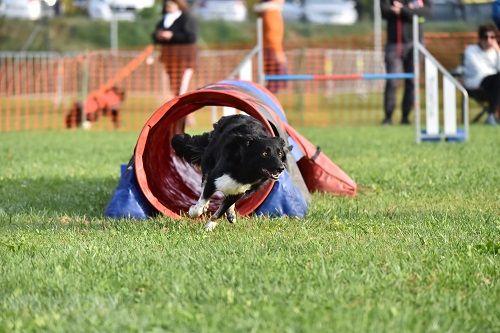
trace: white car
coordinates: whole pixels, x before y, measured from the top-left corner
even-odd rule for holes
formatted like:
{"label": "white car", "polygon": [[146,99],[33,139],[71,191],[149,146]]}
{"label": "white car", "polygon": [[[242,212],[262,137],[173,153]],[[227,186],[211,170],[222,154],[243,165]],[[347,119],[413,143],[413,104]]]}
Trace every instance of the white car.
{"label": "white car", "polygon": [[241,22],[246,20],[247,16],[247,8],[244,0],[198,0],[193,3],[192,9],[193,15],[194,15],[202,20],[217,20]]}
{"label": "white car", "polygon": [[22,19],[35,20],[39,19],[44,16],[53,16],[53,10],[49,7],[54,6],[56,0],[0,0],[0,17],[5,17]]}
{"label": "white car", "polygon": [[358,13],[357,13],[355,1],[347,0],[286,0],[283,9],[283,16],[286,21],[301,21],[319,24],[353,25],[358,19]]}
{"label": "white car", "polygon": [[127,20],[131,21],[135,19],[135,15],[137,11],[154,6],[154,0],[74,0],[74,5],[78,7],[86,9],[91,19],[109,21],[114,18],[120,20]]}

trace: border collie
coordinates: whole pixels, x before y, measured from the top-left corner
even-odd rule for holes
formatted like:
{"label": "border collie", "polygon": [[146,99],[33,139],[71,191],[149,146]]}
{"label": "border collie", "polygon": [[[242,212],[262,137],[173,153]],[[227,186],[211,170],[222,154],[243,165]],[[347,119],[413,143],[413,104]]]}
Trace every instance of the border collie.
{"label": "border collie", "polygon": [[285,141],[279,137],[272,137],[261,123],[253,117],[245,115],[234,115],[223,117],[213,125],[213,131],[198,135],[178,134],[173,137],[171,143],[173,148],[178,156],[183,158],[189,163],[201,168],[202,176],[202,188],[201,195],[196,204],[189,208],[189,217],[198,217],[207,211],[208,206],[211,196],[217,191],[223,192],[224,197],[223,202],[209,219],[205,226],[205,230],[212,231],[217,225],[216,220],[224,214],[230,223],[236,222],[235,204],[242,196],[255,190],[268,180],[276,181],[286,166],[286,156],[291,147],[287,147]]}

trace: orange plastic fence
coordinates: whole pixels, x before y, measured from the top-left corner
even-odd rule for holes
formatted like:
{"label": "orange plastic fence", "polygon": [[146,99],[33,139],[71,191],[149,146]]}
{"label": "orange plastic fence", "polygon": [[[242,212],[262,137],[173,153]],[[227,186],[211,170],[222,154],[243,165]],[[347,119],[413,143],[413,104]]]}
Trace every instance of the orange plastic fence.
{"label": "orange plastic fence", "polygon": [[[115,86],[124,92],[125,97],[120,106],[121,129],[138,131],[157,108],[173,97],[168,76],[165,71],[165,66],[159,61],[160,53],[151,46],[141,52],[131,51],[122,51],[115,53],[108,51],[99,51],[75,54],[37,53],[0,53],[0,132],[43,129],[61,129],[66,127],[65,119],[76,103],[84,103],[91,96],[105,93]],[[382,103],[383,81],[325,81],[289,82],[279,87],[275,95],[283,106],[291,124],[295,126],[317,126],[378,124],[382,116]],[[343,50],[327,48],[287,48],[288,73],[329,74],[348,75],[358,73],[385,73],[383,55],[370,50]],[[188,89],[192,90],[225,79],[241,61],[249,50],[199,50],[197,58],[197,64]],[[426,33],[426,45],[446,67],[451,69],[458,64],[464,45],[475,41],[475,33],[434,34]],[[91,127],[95,130],[108,130],[116,128],[114,122],[101,116]],[[210,112],[202,113],[198,112],[196,121],[202,124],[211,122]],[[254,59],[253,68],[254,79],[257,80],[257,66]]]}
{"label": "orange plastic fence", "polygon": [[[41,129],[57,129],[66,127],[65,118],[77,102],[83,104],[89,96],[94,96],[105,93],[115,85],[124,91],[125,97],[120,110],[123,130],[139,130],[149,116],[162,104],[174,96],[170,90],[169,77],[165,72],[164,65],[159,62],[159,53],[152,46],[140,53],[133,51],[123,51],[116,54],[106,51],[62,55],[53,53],[0,53],[0,132],[11,131]],[[199,62],[189,86],[189,91],[215,81],[224,80],[243,58],[247,50],[225,51],[215,51],[205,50],[198,53]],[[113,123],[103,118],[92,125],[92,129],[114,129]]]}

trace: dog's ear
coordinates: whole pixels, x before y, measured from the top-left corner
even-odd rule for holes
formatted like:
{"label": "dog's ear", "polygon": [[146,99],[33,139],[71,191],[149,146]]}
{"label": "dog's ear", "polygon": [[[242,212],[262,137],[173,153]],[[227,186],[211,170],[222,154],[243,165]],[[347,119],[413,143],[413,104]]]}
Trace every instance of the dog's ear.
{"label": "dog's ear", "polygon": [[235,136],[231,136],[228,140],[229,141],[227,146],[228,150],[228,153],[234,161],[240,161],[242,160],[245,153],[245,149],[250,146],[253,140],[249,137],[240,135],[233,135]]}
{"label": "dog's ear", "polygon": [[287,143],[286,140],[280,137],[279,139],[280,145],[281,145],[283,150],[285,153],[285,154],[292,151],[293,147],[293,145],[288,145],[287,147]]}

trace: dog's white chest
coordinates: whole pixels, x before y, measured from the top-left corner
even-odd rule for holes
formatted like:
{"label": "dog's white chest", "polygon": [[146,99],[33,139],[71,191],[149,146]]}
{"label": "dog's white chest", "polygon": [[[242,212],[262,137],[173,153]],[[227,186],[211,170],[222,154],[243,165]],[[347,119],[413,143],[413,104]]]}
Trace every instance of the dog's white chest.
{"label": "dog's white chest", "polygon": [[216,190],[223,192],[226,195],[232,195],[244,193],[250,189],[251,188],[251,184],[242,184],[236,181],[228,175],[224,175],[214,180],[216,181],[215,182]]}

